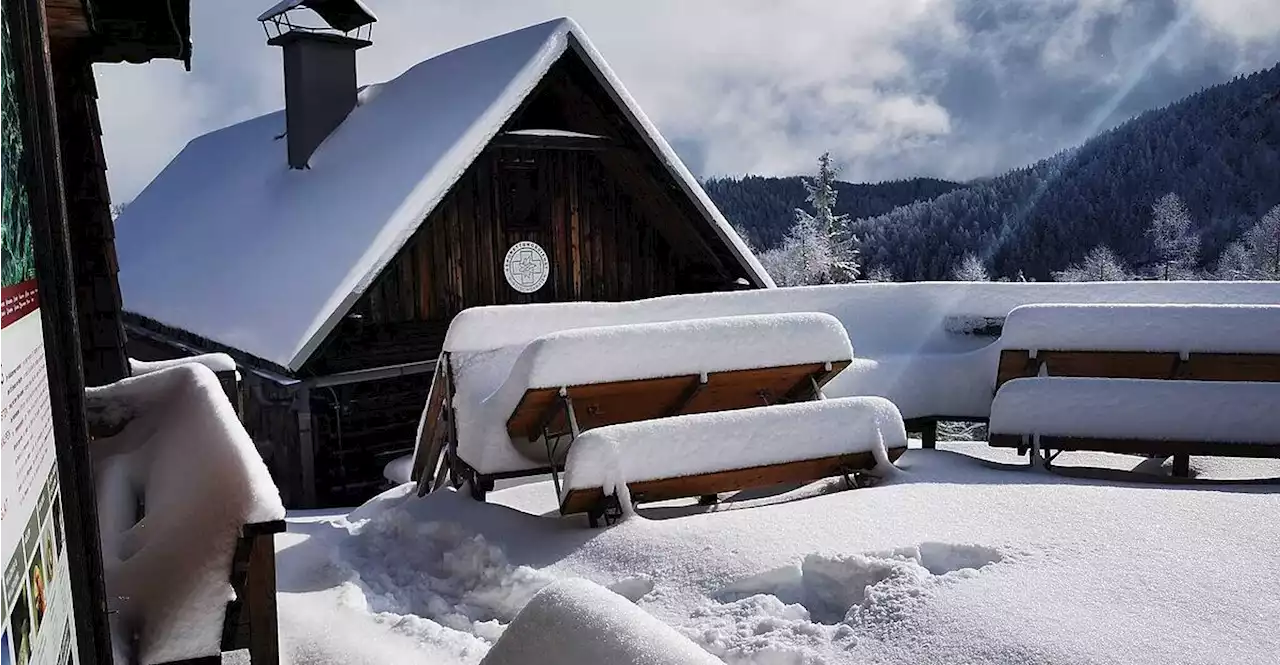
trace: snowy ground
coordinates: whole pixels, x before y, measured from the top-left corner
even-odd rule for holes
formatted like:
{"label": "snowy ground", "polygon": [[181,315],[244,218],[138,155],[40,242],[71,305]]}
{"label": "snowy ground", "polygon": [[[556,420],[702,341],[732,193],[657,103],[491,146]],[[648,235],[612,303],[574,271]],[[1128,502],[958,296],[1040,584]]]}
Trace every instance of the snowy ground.
{"label": "snowy ground", "polygon": [[[829,481],[783,492],[758,492],[711,509],[687,505],[656,507],[609,529],[590,531],[582,520],[547,517],[556,507],[548,481],[502,487],[483,505],[449,491],[416,499],[404,488],[392,490],[351,513],[311,513],[294,516],[278,543],[280,625],[286,658],[292,663],[476,663],[532,594],[554,579],[579,576],[607,585],[729,663],[1272,663],[1280,643],[1274,627],[1280,612],[1280,485],[1173,485],[1062,477],[1026,468],[1012,453],[976,443],[954,443],[936,451],[910,450],[898,463],[904,472],[867,488],[838,492],[844,481]],[[1280,462],[1192,459],[1200,478],[1280,477]],[[1160,460],[1077,452],[1059,459],[1061,465],[1159,472]]]}

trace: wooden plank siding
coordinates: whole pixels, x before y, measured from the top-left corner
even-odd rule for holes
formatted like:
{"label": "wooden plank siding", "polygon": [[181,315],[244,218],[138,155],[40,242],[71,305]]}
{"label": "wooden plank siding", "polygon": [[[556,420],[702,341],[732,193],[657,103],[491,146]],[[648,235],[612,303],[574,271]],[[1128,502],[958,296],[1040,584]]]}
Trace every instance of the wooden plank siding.
{"label": "wooden plank siding", "polygon": [[[303,378],[431,360],[439,356],[450,320],[464,309],[475,306],[591,300],[619,301],[728,288],[745,273],[686,194],[576,56],[564,56],[502,130],[565,129],[608,137],[598,149],[560,149],[553,140],[526,144],[497,142],[479,154],[298,372]],[[363,501],[377,489],[385,462],[412,451],[418,417],[427,399],[431,373],[313,391],[310,403],[315,435],[317,488],[321,504]],[[505,281],[503,261],[509,248],[520,241],[534,241],[546,251],[551,263],[547,284],[532,294],[519,293]]]}

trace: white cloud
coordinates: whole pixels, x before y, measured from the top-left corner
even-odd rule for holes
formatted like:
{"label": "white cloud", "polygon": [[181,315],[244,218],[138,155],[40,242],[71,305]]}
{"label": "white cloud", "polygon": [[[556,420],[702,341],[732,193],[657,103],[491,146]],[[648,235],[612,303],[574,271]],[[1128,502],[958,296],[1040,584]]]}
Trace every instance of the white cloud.
{"label": "white cloud", "polygon": [[[1160,26],[1159,5],[1197,13],[1203,33],[1160,61],[1169,69],[1157,83],[1172,101],[1205,83],[1179,75],[1212,44],[1225,76],[1270,64],[1280,56],[1280,3],[1275,0],[798,0],[652,0],[638,4],[594,0],[525,0],[504,2],[375,0],[374,46],[359,52],[361,82],[383,81],[435,53],[563,14],[578,20],[642,106],[674,144],[694,147],[701,173],[794,173],[809,170],[817,154],[829,149],[846,165],[845,178],[876,179],[921,173],[967,178],[1043,156],[1073,141],[1092,116],[1075,106],[1129,86],[1136,62]],[[102,112],[114,198],[128,201],[193,136],[280,107],[282,100],[279,51],[269,46],[254,18],[262,3],[193,2],[194,71],[188,74],[170,63],[99,68]],[[1134,112],[1122,103],[1116,113]]]}

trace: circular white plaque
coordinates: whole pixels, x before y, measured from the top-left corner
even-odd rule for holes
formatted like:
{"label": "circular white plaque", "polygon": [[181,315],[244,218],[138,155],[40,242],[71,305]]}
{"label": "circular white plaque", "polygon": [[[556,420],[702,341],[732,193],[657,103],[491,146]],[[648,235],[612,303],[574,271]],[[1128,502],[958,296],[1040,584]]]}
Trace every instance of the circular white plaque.
{"label": "circular white plaque", "polygon": [[528,241],[521,241],[512,246],[507,253],[504,260],[504,273],[506,280],[512,288],[521,293],[532,293],[544,286],[549,276],[549,260],[547,254],[538,244]]}

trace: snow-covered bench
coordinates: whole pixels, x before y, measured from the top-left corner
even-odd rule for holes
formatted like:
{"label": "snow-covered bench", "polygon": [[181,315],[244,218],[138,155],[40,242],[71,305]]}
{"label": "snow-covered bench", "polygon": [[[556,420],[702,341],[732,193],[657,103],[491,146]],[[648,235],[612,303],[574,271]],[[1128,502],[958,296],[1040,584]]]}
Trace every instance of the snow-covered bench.
{"label": "snow-covered bench", "polygon": [[96,435],[91,443],[106,585],[116,661],[142,664],[217,661],[221,652],[248,648],[254,665],[278,663],[274,534],[284,530],[284,510],[275,484],[224,394],[215,373],[202,363],[180,363],[87,391],[86,399]]}
{"label": "snow-covered bench", "polygon": [[[837,319],[825,313],[797,313],[729,317],[572,329],[541,336],[523,346],[498,387],[477,404],[467,399],[453,399],[452,369],[447,365],[437,374],[420,429],[419,452],[414,471],[421,494],[440,484],[444,470],[434,474],[434,459],[444,453],[455,487],[468,480],[474,497],[481,498],[497,478],[556,472],[574,439],[592,428],[684,414],[712,412],[817,398],[825,384],[851,362],[853,352],[847,334]],[[532,463],[514,470],[489,463],[488,457],[510,458],[510,449]]]}
{"label": "snow-covered bench", "polygon": [[994,446],[1048,450],[1085,450],[1173,455],[1176,475],[1187,475],[1188,455],[1276,456],[1280,450],[1253,425],[1269,422],[1265,409],[1252,404],[1231,405],[1234,400],[1265,399],[1280,405],[1280,305],[1031,305],[1013,309],[1005,323],[990,422],[990,443]]}
{"label": "snow-covered bench", "polygon": [[906,431],[899,410],[887,399],[876,397],[851,397],[655,419],[603,427],[583,433],[568,453],[560,507],[561,514],[588,513],[593,527],[614,501],[618,510],[629,511],[632,503],[708,495],[755,487],[816,480],[890,464],[907,449]]}

